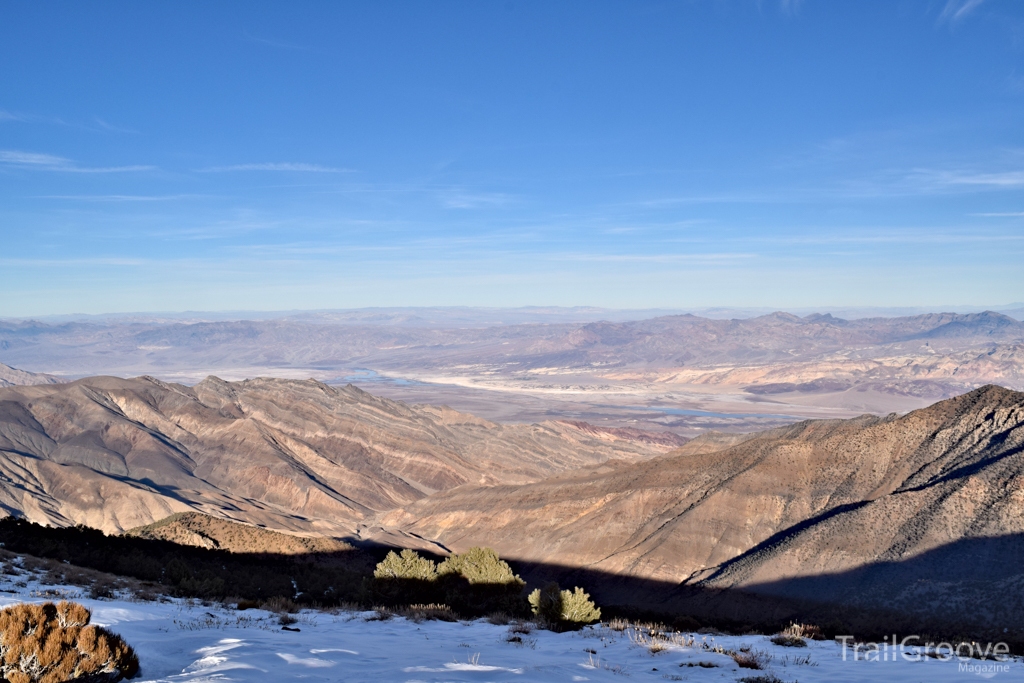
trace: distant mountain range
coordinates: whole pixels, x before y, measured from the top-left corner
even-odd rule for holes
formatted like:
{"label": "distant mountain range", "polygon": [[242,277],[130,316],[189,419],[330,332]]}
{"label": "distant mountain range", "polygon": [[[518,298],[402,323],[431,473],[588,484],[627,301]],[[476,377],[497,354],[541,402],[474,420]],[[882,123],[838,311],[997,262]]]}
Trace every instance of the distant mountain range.
{"label": "distant mountain range", "polygon": [[802,318],[782,312],[746,319],[712,319],[690,315],[662,316],[638,321],[499,325],[460,327],[442,325],[406,327],[392,324],[331,324],[330,319],[313,322],[301,319],[103,324],[76,322],[52,325],[29,321],[0,323],[0,358],[18,367],[44,368],[67,375],[83,374],[164,373],[198,368],[243,370],[264,368],[327,372],[358,366],[420,372],[474,365],[511,373],[542,369],[594,370],[715,368],[830,360],[867,360],[895,355],[938,356],[978,348],[988,352],[1024,342],[1024,323],[997,312],[928,314],[910,317],[848,320],[816,314]]}
{"label": "distant mountain range", "polygon": [[[418,403],[445,404],[498,421],[531,422],[560,417],[616,426],[668,430],[691,436],[711,428],[744,431],[780,425],[801,417],[850,417],[863,412],[904,412],[991,383],[1024,391],[1024,322],[998,312],[924,314],[907,317],[842,319],[829,314],[796,315],[778,312],[756,317],[732,319],[674,315],[629,321],[558,321],[564,310],[479,311],[474,309],[411,309],[293,315],[275,319],[203,321],[104,321],[51,324],[29,321],[0,321],[0,360],[16,367],[67,378],[105,374],[120,376],[151,375],[165,381],[193,384],[212,374],[231,380],[265,376],[315,379],[338,386],[351,382],[389,397]],[[543,322],[504,324],[501,319],[519,320],[528,313]],[[595,312],[573,309],[581,317]]]}

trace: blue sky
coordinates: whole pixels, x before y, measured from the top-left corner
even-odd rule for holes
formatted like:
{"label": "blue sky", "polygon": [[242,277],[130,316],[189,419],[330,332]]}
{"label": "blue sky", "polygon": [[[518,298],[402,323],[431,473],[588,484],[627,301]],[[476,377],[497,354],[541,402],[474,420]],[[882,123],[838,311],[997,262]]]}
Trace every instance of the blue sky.
{"label": "blue sky", "polygon": [[0,0],[0,316],[131,311],[320,309],[397,305],[591,305],[622,308],[995,305],[1024,300],[1024,4],[1013,0],[561,2],[195,2],[19,3]]}

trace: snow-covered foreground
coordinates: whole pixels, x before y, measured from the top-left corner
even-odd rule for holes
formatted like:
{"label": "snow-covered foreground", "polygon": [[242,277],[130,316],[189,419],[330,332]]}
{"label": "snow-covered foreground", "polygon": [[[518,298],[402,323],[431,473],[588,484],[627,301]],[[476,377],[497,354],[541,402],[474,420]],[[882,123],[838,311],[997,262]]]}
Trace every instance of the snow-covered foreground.
{"label": "snow-covered foreground", "polygon": [[[886,681],[933,683],[990,679],[1024,682],[1024,662],[1011,660],[997,673],[963,670],[962,662],[932,660],[854,661],[850,649],[844,662],[842,645],[834,642],[811,642],[807,648],[778,647],[762,636],[696,636],[693,643],[682,637],[655,654],[643,642],[644,634],[593,626],[580,632],[558,634],[536,629],[526,635],[482,620],[459,623],[428,621],[417,623],[401,618],[374,621],[375,613],[303,611],[291,631],[283,630],[275,614],[258,610],[239,611],[184,601],[148,602],[85,599],[77,589],[24,582],[19,588],[4,576],[0,606],[26,601],[58,600],[62,596],[80,601],[93,612],[93,621],[119,633],[137,650],[141,663],[141,681],[195,682],[230,681],[274,682],[291,679],[311,681],[450,682],[514,681],[518,683],[645,680],[728,681],[773,674],[783,681],[851,683]],[[715,646],[738,651],[744,648],[771,658],[765,670],[740,669],[729,655],[707,650]],[[974,660],[965,666],[992,665]]]}

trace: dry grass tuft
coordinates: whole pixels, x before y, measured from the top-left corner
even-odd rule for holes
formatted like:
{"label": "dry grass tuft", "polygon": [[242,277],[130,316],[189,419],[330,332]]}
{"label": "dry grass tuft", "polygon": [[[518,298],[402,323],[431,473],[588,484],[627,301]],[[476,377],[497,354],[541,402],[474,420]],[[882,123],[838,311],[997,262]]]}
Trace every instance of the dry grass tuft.
{"label": "dry grass tuft", "polygon": [[448,622],[455,622],[459,620],[459,616],[447,605],[431,603],[429,604],[414,604],[394,610],[397,614],[417,623],[426,620],[436,620]]}
{"label": "dry grass tuft", "polygon": [[260,607],[263,609],[280,614],[285,613],[295,613],[300,611],[300,607],[293,600],[284,597],[276,596],[263,601]]}
{"label": "dry grass tuft", "polygon": [[773,655],[763,650],[752,650],[748,648],[741,648],[741,651],[728,651],[726,652],[736,663],[741,668],[760,670],[765,669],[773,659]]}
{"label": "dry grass tuft", "polygon": [[738,680],[738,683],[783,683],[785,682],[773,673],[768,673],[750,677],[745,677]]}
{"label": "dry grass tuft", "polygon": [[811,624],[802,624],[794,622],[781,632],[781,634],[793,637],[818,641],[825,640],[822,630],[819,626]]}
{"label": "dry grass tuft", "polygon": [[770,640],[773,644],[786,647],[807,647],[807,643],[802,637],[790,635],[786,633],[780,633],[771,637]]}
{"label": "dry grass tuft", "polygon": [[378,606],[373,608],[373,613],[364,617],[364,621],[386,621],[391,619],[397,615],[393,610],[383,606]]}

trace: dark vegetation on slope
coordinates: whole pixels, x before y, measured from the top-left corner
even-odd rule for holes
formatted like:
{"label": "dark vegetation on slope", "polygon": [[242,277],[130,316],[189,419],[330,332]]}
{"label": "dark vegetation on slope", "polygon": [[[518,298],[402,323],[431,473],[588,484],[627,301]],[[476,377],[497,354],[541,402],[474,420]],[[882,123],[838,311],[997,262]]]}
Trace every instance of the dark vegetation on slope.
{"label": "dark vegetation on slope", "polygon": [[60,528],[46,527],[8,516],[0,521],[0,542],[6,550],[70,563],[78,566],[153,583],[172,595],[208,599],[235,597],[251,600],[287,597],[301,604],[336,605],[345,602],[362,602],[365,591],[365,580],[373,566],[372,557],[360,550],[305,555],[288,555],[265,553],[234,553],[224,550],[181,545],[169,541],[123,536],[108,536],[101,531],[81,526]]}
{"label": "dark vegetation on slope", "polygon": [[[131,535],[106,535],[101,531],[82,526],[53,528],[10,517],[0,520],[0,541],[6,551],[69,563],[65,574],[73,573],[69,567],[82,567],[149,583],[155,589],[175,596],[212,600],[237,600],[258,605],[281,597],[300,606],[329,607],[346,604],[399,607],[418,604],[445,603],[464,616],[482,616],[499,611],[514,616],[529,616],[523,581],[491,550],[478,548],[446,558],[438,566],[429,558],[417,559],[429,568],[422,581],[402,569],[389,576],[386,568],[389,557],[382,558],[383,569],[374,574],[375,559],[388,550],[383,548],[372,551],[352,548],[340,551],[303,553],[235,552]],[[102,589],[93,592],[102,597]]]}
{"label": "dark vegetation on slope", "polygon": [[[934,620],[929,614],[885,607],[886,596],[862,595],[860,604],[844,604],[836,599],[837,594],[854,592],[864,585],[863,571],[879,571],[898,578],[900,567],[885,566],[826,577],[795,578],[771,587],[771,593],[694,587],[567,566],[502,562],[513,576],[525,575],[526,590],[517,582],[519,601],[499,603],[510,595],[509,586],[497,582],[487,600],[487,584],[473,584],[462,576],[440,583],[401,580],[390,585],[372,577],[374,558],[385,559],[386,548],[302,556],[238,553],[123,536],[110,536],[86,527],[51,528],[12,518],[0,519],[0,541],[6,551],[52,560],[51,577],[70,576],[82,567],[142,581],[142,588],[181,597],[238,602],[254,606],[268,603],[315,607],[349,606],[402,608],[448,599],[459,590],[457,616],[487,616],[499,608],[509,616],[526,616],[529,612],[525,591],[557,581],[564,586],[584,586],[600,607],[601,618],[663,623],[681,632],[712,629],[728,633],[777,633],[793,622],[816,624],[827,638],[848,634],[869,642],[893,635],[918,635],[923,641],[954,642],[980,640],[1007,641],[1015,654],[1024,654],[1024,629],[1018,625],[1007,629],[990,619],[976,620],[979,607],[1013,612],[1013,599],[1005,605],[964,605],[957,613],[964,618]],[[915,585],[893,584],[891,591],[916,587],[926,595],[930,586],[943,585],[929,568],[932,564],[927,556],[908,569]],[[830,591],[812,597],[826,585]]]}

